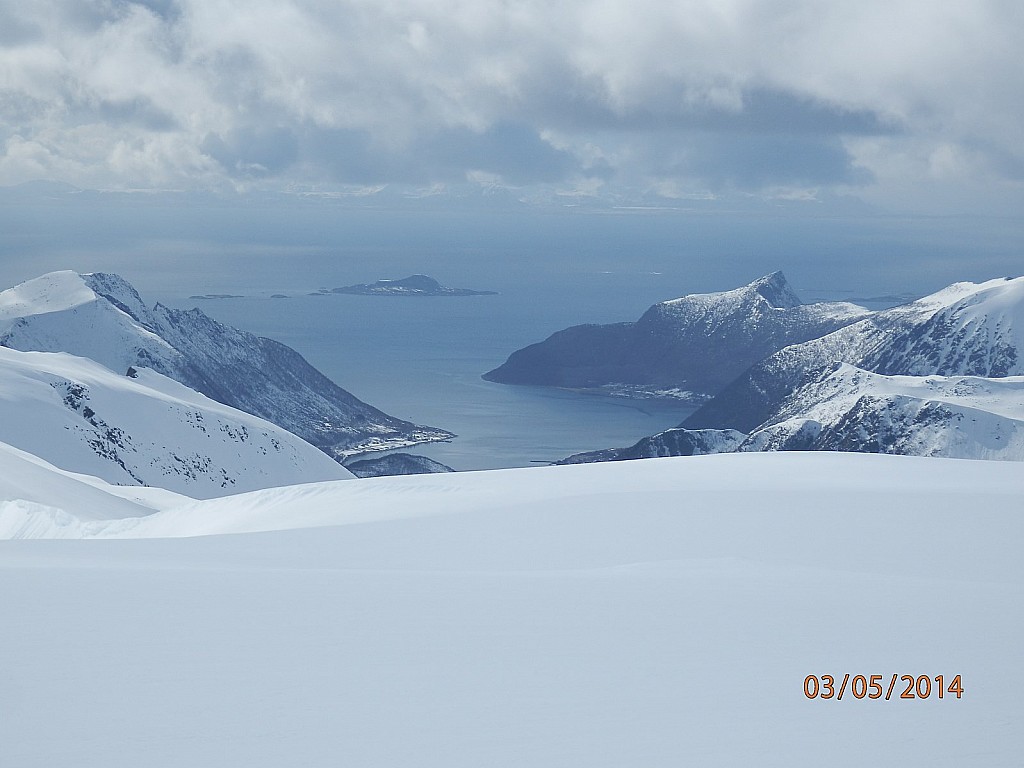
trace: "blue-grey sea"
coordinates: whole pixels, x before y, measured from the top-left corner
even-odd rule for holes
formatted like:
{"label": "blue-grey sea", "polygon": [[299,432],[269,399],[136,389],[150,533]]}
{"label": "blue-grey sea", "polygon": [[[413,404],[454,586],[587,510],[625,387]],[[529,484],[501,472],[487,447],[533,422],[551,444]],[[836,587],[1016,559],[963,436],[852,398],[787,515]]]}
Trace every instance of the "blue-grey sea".
{"label": "blue-grey sea", "polygon": [[[482,381],[479,375],[499,365],[513,351],[570,325],[634,320],[653,303],[691,293],[735,288],[776,269],[783,269],[803,300],[922,295],[958,280],[981,280],[1019,272],[1022,227],[1019,219],[899,218],[872,215],[838,217],[822,212],[699,210],[477,210],[352,208],[338,203],[240,197],[237,201],[181,195],[83,195],[3,197],[0,203],[0,288],[58,269],[117,272],[137,286],[146,301],[200,308],[222,321],[290,344],[345,389],[395,416],[458,433],[450,444],[423,447],[419,451],[459,469],[508,467],[555,460],[574,452],[623,445],[680,422],[690,410],[680,402],[633,401],[539,388],[503,386]],[[447,285],[500,291],[500,295],[462,298],[410,298],[307,295],[314,290],[425,272]],[[239,293],[243,298],[191,301],[190,294]]]}
{"label": "blue-grey sea", "polygon": [[[502,363],[511,352],[571,324],[635,319],[654,301],[674,295],[663,275],[595,273],[543,284],[502,284],[500,295],[468,297],[376,297],[345,295],[311,296],[293,291],[288,298],[271,298],[269,293],[226,299],[177,298],[170,302],[181,307],[197,306],[219,320],[290,345],[341,386],[372,405],[401,418],[446,429],[459,435],[452,442],[417,446],[413,451],[462,470],[527,466],[539,462],[549,462],[580,451],[631,444],[644,435],[677,425],[693,408],[672,400],[635,400],[541,387],[511,386],[485,382],[480,375]],[[458,286],[496,290],[495,284]]]}

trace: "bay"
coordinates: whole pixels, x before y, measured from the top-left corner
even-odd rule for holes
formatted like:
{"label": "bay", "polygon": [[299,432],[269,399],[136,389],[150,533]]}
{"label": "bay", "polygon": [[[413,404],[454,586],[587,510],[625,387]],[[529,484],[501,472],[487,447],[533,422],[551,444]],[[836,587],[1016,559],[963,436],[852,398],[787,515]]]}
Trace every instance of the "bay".
{"label": "bay", "polygon": [[401,418],[446,429],[459,435],[451,442],[417,446],[412,450],[460,470],[493,469],[546,463],[580,451],[627,445],[642,437],[678,424],[693,408],[676,400],[638,400],[542,387],[500,385],[482,380],[481,374],[501,364],[511,352],[575,323],[635,320],[652,303],[678,295],[669,278],[657,273],[594,272],[526,281],[506,278],[484,285],[447,280],[456,286],[500,291],[499,295],[468,297],[385,297],[291,293],[285,298],[271,298],[272,286],[241,298],[205,299],[174,298],[166,302],[180,307],[197,306],[218,320],[288,344],[341,386],[372,405]]}

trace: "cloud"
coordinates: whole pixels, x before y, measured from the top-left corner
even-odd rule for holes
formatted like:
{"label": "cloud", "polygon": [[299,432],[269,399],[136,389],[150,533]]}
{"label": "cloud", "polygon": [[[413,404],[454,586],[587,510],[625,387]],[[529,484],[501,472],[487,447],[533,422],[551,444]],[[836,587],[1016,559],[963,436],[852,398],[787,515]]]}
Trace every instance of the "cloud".
{"label": "cloud", "polygon": [[911,182],[923,197],[935,184],[979,184],[999,178],[1002,192],[1020,181],[1019,125],[1024,116],[1024,83],[1016,76],[1024,11],[1012,0],[878,0],[824,4],[810,0],[588,0],[434,0],[135,0],[43,0],[33,3],[0,2],[0,183],[17,183],[41,175],[85,186],[126,187],[169,184],[185,188],[245,183],[284,188],[295,183],[456,183],[481,173],[508,185],[559,184],[575,188],[647,187],[763,189],[800,183],[858,188],[866,196],[896,189],[891,169],[900,168],[899,197]]}

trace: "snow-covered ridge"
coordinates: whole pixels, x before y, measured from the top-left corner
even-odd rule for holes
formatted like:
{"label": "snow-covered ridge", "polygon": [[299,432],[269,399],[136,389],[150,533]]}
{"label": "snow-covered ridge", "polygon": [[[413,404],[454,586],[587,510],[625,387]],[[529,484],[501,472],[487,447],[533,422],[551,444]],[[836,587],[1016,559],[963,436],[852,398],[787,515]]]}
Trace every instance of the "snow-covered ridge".
{"label": "snow-covered ridge", "polygon": [[689,311],[696,307],[721,309],[724,314],[733,311],[738,305],[749,302],[756,297],[760,297],[769,306],[775,309],[790,309],[803,304],[780,270],[757,279],[748,285],[726,291],[706,293],[690,294],[686,296],[661,302],[657,306],[669,308],[685,308]]}
{"label": "snow-covered ridge", "polygon": [[738,449],[742,451],[790,450],[837,450],[927,456],[1024,461],[1024,377],[1003,378],[886,376],[838,363],[833,369],[795,391],[767,423],[757,428]]}
{"label": "snow-covered ridge", "polygon": [[764,423],[803,382],[807,375],[841,361],[883,375],[1006,377],[1024,374],[1024,278],[1006,278],[979,283],[958,283],[910,304],[879,312],[821,337],[782,349],[752,366],[681,425],[687,428],[732,428],[747,433]]}
{"label": "snow-covered ridge", "polygon": [[83,275],[67,271],[47,274],[0,293],[0,345],[23,351],[65,352],[94,360],[117,374],[147,367],[221,402],[273,422],[338,458],[364,450],[400,447],[452,437],[450,432],[397,419],[367,405],[333,383],[287,346],[216,322],[197,309],[180,311],[157,304],[150,310],[132,286],[117,275],[98,273]]}
{"label": "snow-covered ridge", "polygon": [[96,477],[63,470],[40,458],[0,441],[0,518],[6,521],[7,528],[0,526],[0,539],[52,535],[64,525],[77,525],[83,522],[147,516],[159,510],[192,502],[191,498],[162,489],[131,486],[114,486]]}
{"label": "snow-covered ridge", "polygon": [[[989,493],[1024,493],[1024,477],[1001,463],[934,462],[912,458],[822,454],[721,454],[642,461],[374,478],[353,482],[327,482],[274,488],[201,501],[165,502],[157,512],[115,519],[79,521],[73,504],[65,509],[61,524],[45,531],[50,514],[21,510],[0,515],[0,539],[18,527],[36,537],[121,538],[164,538],[355,526],[432,518],[504,517],[501,527],[517,525],[519,519],[559,515],[580,520],[575,530],[583,536],[597,509],[626,521],[643,511],[640,499],[661,500],[667,505],[658,514],[683,521],[694,514],[722,510],[722,497],[743,499],[754,493],[766,508],[786,510],[787,498],[825,493],[836,499],[848,493],[895,491],[961,494],[983,485]],[[502,541],[447,542],[442,549],[502,549]],[[440,552],[422,554],[433,561],[444,561]],[[859,470],[871,474],[876,484],[866,483]],[[686,515],[678,505],[679,498],[687,498]]]}
{"label": "snow-covered ridge", "polygon": [[690,392],[697,401],[715,394],[752,364],[787,345],[817,337],[871,315],[867,309],[845,302],[803,305],[781,272],[774,272],[735,290],[709,294],[695,294],[655,304],[637,322],[606,325],[582,325],[559,331],[543,342],[515,351],[502,366],[484,375],[486,379],[503,383],[548,385],[579,388],[602,387],[626,394],[672,390]]}
{"label": "snow-covered ridge", "polygon": [[81,276],[71,271],[59,271],[45,275],[0,292],[0,333],[6,333],[14,321],[26,316],[70,310],[96,300],[95,293]]}
{"label": "snow-covered ridge", "polygon": [[[0,347],[0,440],[66,471],[93,476],[112,484],[156,486],[193,497],[203,498],[287,484],[352,477],[339,464],[300,438],[264,420],[212,400],[150,369],[140,369],[129,376],[118,375],[96,362],[62,353],[22,352]],[[34,498],[22,495],[7,498]]]}
{"label": "snow-covered ridge", "polygon": [[[832,450],[1024,461],[1024,412],[1021,375],[1024,371],[1024,277],[979,283],[958,283],[915,302],[873,314],[818,338],[785,347],[755,364],[676,428],[641,439],[634,446],[586,452],[563,461],[598,461],[730,451]],[[738,301],[739,293],[729,292],[730,301]],[[756,304],[747,308],[756,317]]]}

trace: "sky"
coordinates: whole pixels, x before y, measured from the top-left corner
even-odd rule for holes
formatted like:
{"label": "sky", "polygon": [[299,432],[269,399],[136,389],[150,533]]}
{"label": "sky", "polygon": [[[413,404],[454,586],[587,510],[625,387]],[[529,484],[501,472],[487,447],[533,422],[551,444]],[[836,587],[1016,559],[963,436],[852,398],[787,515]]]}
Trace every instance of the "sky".
{"label": "sky", "polygon": [[[1021,274],[1024,233],[1024,78],[1019,77],[1024,5],[1014,0],[866,0],[828,3],[806,0],[101,0],[0,0],[0,280],[5,286],[57,267],[117,270],[143,285],[151,276],[209,273],[215,257],[226,278],[207,290],[228,290],[242,258],[254,274],[279,263],[281,251],[321,279],[353,283],[435,269],[421,254],[437,254],[450,282],[480,266],[484,250],[501,251],[487,265],[530,270],[557,257],[566,269],[602,271],[621,263],[674,276],[665,298],[687,291],[728,289],[781,267],[798,287],[841,283],[854,292],[930,291],[956,280]],[[336,269],[340,255],[356,249],[360,268]],[[589,216],[551,217],[551,213],[614,214],[611,223]]]}
{"label": "sky", "polygon": [[1019,42],[1024,34],[1024,6],[1014,0],[868,0],[828,3],[804,0],[382,0],[0,0],[0,186],[45,179],[92,189],[256,190],[369,193],[386,184],[425,190],[456,186],[503,188],[530,200],[596,197],[625,203],[751,195],[782,200],[851,196],[871,204],[935,213],[1018,210],[1024,196],[1024,153],[1018,135],[1024,112],[1024,79],[1019,77]]}

